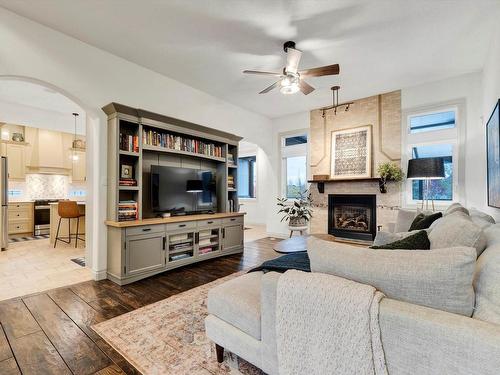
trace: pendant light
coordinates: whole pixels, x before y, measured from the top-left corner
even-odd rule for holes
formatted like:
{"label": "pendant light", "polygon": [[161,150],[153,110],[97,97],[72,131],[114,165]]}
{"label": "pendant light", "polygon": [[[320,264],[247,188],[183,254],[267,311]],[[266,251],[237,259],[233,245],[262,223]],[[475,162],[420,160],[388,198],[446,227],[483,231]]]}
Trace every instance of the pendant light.
{"label": "pendant light", "polygon": [[72,144],[72,150],[71,159],[74,161],[78,161],[79,159],[79,157],[75,150],[75,146],[77,137],[77,118],[79,115],[77,112],[71,114],[74,116],[74,138]]}

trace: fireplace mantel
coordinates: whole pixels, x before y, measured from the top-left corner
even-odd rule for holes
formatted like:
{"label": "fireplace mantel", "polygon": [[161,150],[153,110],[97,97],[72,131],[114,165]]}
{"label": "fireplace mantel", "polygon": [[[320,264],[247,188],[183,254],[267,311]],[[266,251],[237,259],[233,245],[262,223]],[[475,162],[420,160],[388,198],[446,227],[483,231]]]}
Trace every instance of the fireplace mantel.
{"label": "fireplace mantel", "polygon": [[381,178],[376,177],[374,178],[369,178],[347,179],[318,179],[308,180],[308,183],[317,183],[317,186],[319,193],[323,194],[324,192],[324,187],[325,183],[335,183],[356,182],[370,182],[370,181],[379,183],[380,179]]}

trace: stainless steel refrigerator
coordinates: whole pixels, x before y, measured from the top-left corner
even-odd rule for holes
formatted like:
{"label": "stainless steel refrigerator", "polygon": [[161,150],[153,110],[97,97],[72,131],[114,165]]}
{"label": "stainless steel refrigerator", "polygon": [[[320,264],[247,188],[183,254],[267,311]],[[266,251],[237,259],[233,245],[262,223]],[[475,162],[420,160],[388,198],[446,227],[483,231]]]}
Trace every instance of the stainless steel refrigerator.
{"label": "stainless steel refrigerator", "polygon": [[2,156],[0,166],[0,208],[1,206],[0,215],[0,244],[1,250],[7,249],[8,245],[8,181],[8,169],[7,158]]}

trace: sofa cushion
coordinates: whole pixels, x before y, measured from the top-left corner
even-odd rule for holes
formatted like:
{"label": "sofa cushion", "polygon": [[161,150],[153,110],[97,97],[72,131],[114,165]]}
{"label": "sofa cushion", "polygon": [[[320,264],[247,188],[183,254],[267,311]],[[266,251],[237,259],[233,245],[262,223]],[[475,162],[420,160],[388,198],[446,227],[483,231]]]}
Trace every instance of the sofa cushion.
{"label": "sofa cushion", "polygon": [[423,213],[418,214],[415,218],[410,226],[409,231],[418,230],[426,229],[430,227],[432,223],[443,216],[441,212],[436,212],[438,213],[434,213],[427,215]]}
{"label": "sofa cushion", "polygon": [[457,247],[463,246],[466,247],[474,247],[477,252],[477,256],[479,256],[486,246],[486,238],[481,227],[480,227],[473,223],[470,217],[459,211],[445,216],[439,220],[429,233],[429,238],[431,245],[431,250],[435,249]]}
{"label": "sofa cushion", "polygon": [[374,250],[333,242],[325,241],[311,237],[308,241],[308,253],[310,258],[312,271],[331,274],[374,286],[391,298],[468,316],[471,316],[474,303],[474,293],[472,285],[476,254],[473,248],[461,247],[448,249],[428,250]]}
{"label": "sofa cushion", "polygon": [[443,216],[446,216],[456,212],[462,212],[466,214],[467,215],[469,215],[469,211],[459,203],[453,203],[447,208],[443,214]]}
{"label": "sofa cushion", "polygon": [[228,281],[215,287],[209,291],[207,305],[209,314],[214,315],[244,332],[259,340],[261,337],[261,305],[260,301],[262,272],[252,272]]}
{"label": "sofa cushion", "polygon": [[471,219],[474,223],[484,229],[495,223],[495,219],[492,216],[474,208],[471,208],[469,211]]}
{"label": "sofa cushion", "polygon": [[398,211],[394,232],[398,233],[401,232],[405,232],[409,231],[410,226],[412,223],[418,212],[411,210],[400,209]]}
{"label": "sofa cushion", "polygon": [[476,294],[476,305],[473,317],[479,319],[495,323],[500,325],[500,231],[500,224],[496,224],[490,226],[484,230],[485,235],[487,239],[487,247],[478,259],[476,265],[476,270],[474,280],[474,286]]}
{"label": "sofa cushion", "polygon": [[422,250],[426,250],[430,249],[430,244],[426,230],[422,230],[405,237],[405,238],[398,240],[379,246],[375,245],[371,246],[372,249],[400,249],[415,250],[419,249]]}

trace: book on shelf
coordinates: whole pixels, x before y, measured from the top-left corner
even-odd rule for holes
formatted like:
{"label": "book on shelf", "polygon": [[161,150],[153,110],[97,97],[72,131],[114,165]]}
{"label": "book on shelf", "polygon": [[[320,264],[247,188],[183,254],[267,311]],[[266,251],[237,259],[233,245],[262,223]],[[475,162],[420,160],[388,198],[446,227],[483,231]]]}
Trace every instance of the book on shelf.
{"label": "book on shelf", "polygon": [[170,241],[179,241],[188,240],[189,238],[187,233],[183,234],[179,234],[173,235],[170,236]]}
{"label": "book on shelf", "polygon": [[199,253],[204,254],[209,253],[213,251],[212,247],[203,247],[205,248],[200,248],[199,251]]}
{"label": "book on shelf", "polygon": [[122,201],[119,201],[118,206],[118,221],[137,220],[138,218],[138,206],[136,201],[132,200],[126,200]]}
{"label": "book on shelf", "polygon": [[212,230],[210,229],[206,230],[200,230],[199,232],[199,236],[202,237],[210,236],[212,234]]}
{"label": "book on shelf", "polygon": [[171,255],[170,258],[171,261],[181,260],[182,259],[191,257],[192,255],[185,253],[181,254],[179,254]]}
{"label": "book on shelf", "polygon": [[205,239],[203,239],[199,241],[199,246],[202,247],[208,246],[212,245],[211,239],[209,238]]}
{"label": "book on shelf", "polygon": [[230,175],[228,177],[227,175],[227,180],[228,188],[233,189],[235,188],[235,185],[234,176]]}
{"label": "book on shelf", "polygon": [[215,157],[223,157],[222,150],[222,146],[194,139],[168,133],[153,131],[155,130],[149,130],[143,129],[143,144],[146,145],[161,147],[174,150],[183,151]]}
{"label": "book on shelf", "polygon": [[119,144],[120,150],[125,151],[134,152],[138,152],[139,150],[139,139],[138,135],[132,135],[121,133],[120,132],[119,139]]}
{"label": "book on shelf", "polygon": [[120,178],[119,181],[119,186],[137,186],[137,180],[136,180],[132,178]]}

